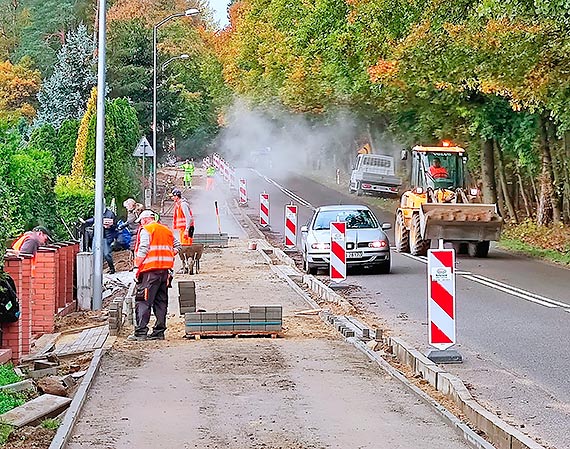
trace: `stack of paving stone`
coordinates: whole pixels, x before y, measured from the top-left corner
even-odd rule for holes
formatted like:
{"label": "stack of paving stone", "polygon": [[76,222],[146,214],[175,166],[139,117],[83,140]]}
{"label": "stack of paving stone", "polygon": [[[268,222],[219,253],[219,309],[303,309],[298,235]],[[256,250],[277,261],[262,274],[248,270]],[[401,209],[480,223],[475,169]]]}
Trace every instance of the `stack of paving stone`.
{"label": "stack of paving stone", "polygon": [[123,323],[123,298],[115,298],[109,306],[109,334],[112,336],[116,336],[120,333]]}
{"label": "stack of paving stone", "polygon": [[277,334],[282,331],[282,306],[278,305],[264,305],[260,306],[250,306],[248,311],[199,312],[185,313],[185,331],[186,335],[221,335],[226,334],[230,335],[249,334]]}
{"label": "stack of paving stone", "polygon": [[179,300],[180,314],[183,315],[189,313],[196,312],[196,304],[195,281],[178,281],[179,296]]}

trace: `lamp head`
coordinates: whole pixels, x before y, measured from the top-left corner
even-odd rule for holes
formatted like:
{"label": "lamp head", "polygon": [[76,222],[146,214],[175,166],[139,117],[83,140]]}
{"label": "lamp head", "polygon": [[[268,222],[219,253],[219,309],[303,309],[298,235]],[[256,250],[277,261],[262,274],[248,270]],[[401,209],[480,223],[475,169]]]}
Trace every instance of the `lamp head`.
{"label": "lamp head", "polygon": [[200,14],[200,12],[199,10],[195,8],[192,8],[185,11],[185,16],[194,16]]}
{"label": "lamp head", "polygon": [[188,59],[189,57],[189,55],[187,54],[181,54],[179,57],[179,59]]}

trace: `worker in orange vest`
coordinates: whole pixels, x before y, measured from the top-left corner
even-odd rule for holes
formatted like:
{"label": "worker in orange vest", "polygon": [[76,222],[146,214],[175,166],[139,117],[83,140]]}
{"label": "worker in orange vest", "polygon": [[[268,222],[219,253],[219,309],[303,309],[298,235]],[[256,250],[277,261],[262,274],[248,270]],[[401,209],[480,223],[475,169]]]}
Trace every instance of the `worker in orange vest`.
{"label": "worker in orange vest", "polygon": [[32,274],[35,272],[36,254],[39,248],[47,243],[50,238],[48,230],[42,226],[38,226],[25,233],[12,245],[12,249],[18,254],[32,255]]}
{"label": "worker in orange vest", "polygon": [[439,179],[446,178],[448,177],[448,173],[446,168],[442,166],[441,167],[441,162],[439,158],[434,158],[432,162],[432,164],[429,168],[429,171],[431,175],[434,179]]}
{"label": "worker in orange vest", "polygon": [[[171,284],[172,269],[174,265],[174,258],[181,245],[170,229],[156,221],[156,214],[150,210],[144,210],[136,220],[141,226],[138,233],[135,251],[135,277],[137,282],[135,294],[135,305],[136,325],[134,334],[128,337],[129,341],[165,340],[166,320],[168,305],[168,289]],[[152,333],[148,334],[148,327],[151,311],[155,314],[156,320]]]}
{"label": "worker in orange vest", "polygon": [[194,219],[192,211],[188,202],[184,197],[183,199],[181,189],[174,188],[171,194],[174,202],[173,223],[173,229],[178,230],[180,243],[183,245],[192,245],[194,232]]}

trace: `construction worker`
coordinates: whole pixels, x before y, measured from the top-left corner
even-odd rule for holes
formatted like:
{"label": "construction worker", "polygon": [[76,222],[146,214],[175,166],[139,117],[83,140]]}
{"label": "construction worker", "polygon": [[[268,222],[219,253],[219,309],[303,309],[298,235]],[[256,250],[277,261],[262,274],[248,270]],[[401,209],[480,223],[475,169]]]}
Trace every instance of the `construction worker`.
{"label": "construction worker", "polygon": [[183,245],[192,245],[194,230],[194,218],[188,201],[182,197],[182,193],[179,189],[175,188],[172,191],[171,195],[174,202],[173,221],[173,229],[178,230],[180,243]]}
{"label": "construction worker", "polygon": [[12,250],[16,251],[16,255],[23,254],[32,256],[31,267],[31,272],[34,276],[36,264],[36,255],[39,247],[43,246],[51,239],[48,231],[44,226],[38,226],[25,233],[12,245]]}
{"label": "construction worker", "polygon": [[[117,219],[116,215],[112,210],[105,206],[103,213],[103,257],[108,265],[110,274],[115,274],[115,268],[112,253],[112,245],[117,235]],[[94,216],[86,220],[80,220],[82,223],[82,228],[84,232],[87,227],[93,226],[94,222]]]}
{"label": "construction worker", "polygon": [[193,160],[189,161],[188,158],[183,165],[182,166],[182,167],[184,171],[184,186],[190,188],[192,187],[192,180],[195,167]]}
{"label": "construction worker", "polygon": [[39,247],[45,245],[50,238],[48,230],[42,226],[37,226],[30,231],[26,232],[12,245],[12,249],[18,254],[26,254],[35,256]]}
{"label": "construction worker", "polygon": [[[134,334],[128,337],[129,341],[160,340],[165,340],[166,318],[168,307],[168,289],[171,283],[175,255],[180,248],[180,244],[170,229],[156,221],[156,214],[150,210],[144,210],[136,220],[141,226],[136,243],[135,266],[135,278],[137,282],[135,296],[135,309],[136,325]],[[151,310],[154,314],[156,319],[152,333],[148,334]]]}
{"label": "construction worker", "polygon": [[429,171],[431,175],[434,179],[439,179],[446,178],[448,177],[448,173],[446,168],[442,166],[441,167],[441,162],[439,158],[434,158],[432,162],[432,164],[429,168]]}
{"label": "construction worker", "polygon": [[206,170],[207,181],[206,186],[206,190],[213,190],[214,186],[214,179],[216,172],[216,168],[212,165],[210,165]]}

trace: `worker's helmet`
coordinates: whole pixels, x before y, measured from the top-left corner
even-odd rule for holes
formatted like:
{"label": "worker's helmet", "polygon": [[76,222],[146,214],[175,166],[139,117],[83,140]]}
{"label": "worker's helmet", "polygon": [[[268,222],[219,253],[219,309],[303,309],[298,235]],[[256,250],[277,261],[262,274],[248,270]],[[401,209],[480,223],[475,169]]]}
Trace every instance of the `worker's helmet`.
{"label": "worker's helmet", "polygon": [[181,190],[177,188],[173,188],[171,194],[172,196],[176,196],[181,197],[182,195],[182,194]]}

